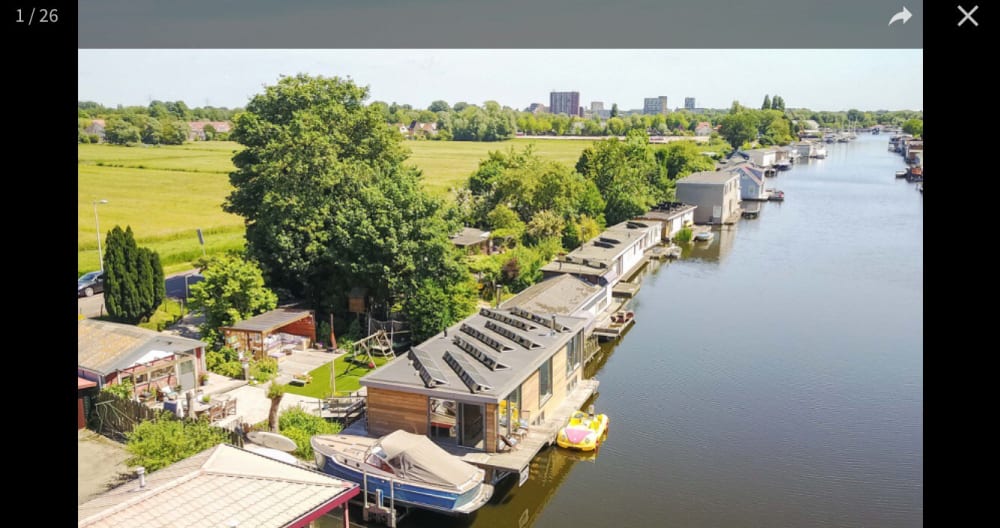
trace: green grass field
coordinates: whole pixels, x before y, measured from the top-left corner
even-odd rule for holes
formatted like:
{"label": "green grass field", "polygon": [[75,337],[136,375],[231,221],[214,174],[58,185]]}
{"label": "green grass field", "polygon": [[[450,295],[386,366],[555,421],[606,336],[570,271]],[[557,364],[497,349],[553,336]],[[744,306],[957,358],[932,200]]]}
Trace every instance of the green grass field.
{"label": "green grass field", "polygon": [[[336,396],[344,396],[360,389],[359,379],[372,371],[363,365],[358,365],[349,360],[351,354],[345,354],[335,359],[334,363],[336,367]],[[286,392],[320,399],[330,397],[332,393],[330,382],[330,364],[327,363],[309,372],[312,381],[303,386],[289,384],[285,386]],[[373,357],[377,368],[388,363],[389,359],[382,357]]]}
{"label": "green grass field", "polygon": [[[244,226],[240,217],[222,212],[221,204],[232,189],[227,176],[233,168],[231,156],[242,147],[234,142],[197,142],[176,146],[146,146],[130,147],[101,144],[80,144],[78,150],[78,276],[99,268],[93,201],[107,199],[109,203],[97,205],[103,239],[114,225],[131,226],[139,244],[159,252],[166,274],[186,270],[203,253],[195,232],[199,227],[205,235],[207,253],[212,254],[243,247]],[[516,139],[499,143],[432,141],[408,141],[404,143],[411,152],[408,162],[422,171],[425,189],[439,196],[449,196],[449,190],[462,184],[491,151],[513,148],[521,150],[531,143],[542,157],[573,166],[592,140],[537,140]]]}

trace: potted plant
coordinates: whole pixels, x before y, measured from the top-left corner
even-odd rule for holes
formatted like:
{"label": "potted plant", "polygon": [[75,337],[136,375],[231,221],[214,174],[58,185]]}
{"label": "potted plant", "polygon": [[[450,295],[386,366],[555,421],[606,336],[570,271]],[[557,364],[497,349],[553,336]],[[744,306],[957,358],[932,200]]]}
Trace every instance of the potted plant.
{"label": "potted plant", "polygon": [[201,387],[207,385],[209,380],[209,376],[207,372],[203,372],[202,374],[201,372],[199,379]]}

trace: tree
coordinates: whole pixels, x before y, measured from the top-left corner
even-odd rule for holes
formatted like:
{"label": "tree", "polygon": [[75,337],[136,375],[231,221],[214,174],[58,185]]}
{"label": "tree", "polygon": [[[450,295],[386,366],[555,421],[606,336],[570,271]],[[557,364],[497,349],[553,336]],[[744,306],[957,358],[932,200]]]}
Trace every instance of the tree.
{"label": "tree", "polygon": [[646,212],[653,205],[669,197],[670,184],[665,169],[658,164],[647,136],[639,131],[630,131],[625,142],[614,138],[597,142],[583,151],[576,165],[576,170],[596,186],[605,202],[604,216],[609,224],[614,224]]}
{"label": "tree", "polygon": [[525,233],[529,239],[537,243],[544,239],[552,237],[561,236],[565,225],[563,218],[555,212],[548,210],[542,210],[535,214],[527,225]]}
{"label": "tree", "polygon": [[271,382],[268,388],[267,397],[270,401],[270,407],[268,417],[268,429],[274,433],[279,433],[279,428],[278,413],[281,401],[285,393],[285,386],[274,382]]}
{"label": "tree", "polygon": [[783,98],[777,95],[776,94],[772,100],[771,110],[778,110],[783,112],[785,109],[785,104]]}
{"label": "tree", "polygon": [[130,225],[124,231],[117,225],[107,234],[105,257],[105,301],[110,317],[133,325],[154,312],[165,296],[165,284],[163,284],[163,273],[158,254],[146,248],[137,246]]}
{"label": "tree", "polygon": [[[160,140],[162,144],[173,145],[179,145],[188,139],[190,132],[190,128],[187,123],[178,119],[168,119],[161,122],[160,129]],[[213,137],[214,135],[214,127],[213,129]],[[208,134],[206,131],[206,138]]]}
{"label": "tree", "polygon": [[447,112],[451,111],[451,108],[447,102],[442,100],[435,100],[429,105],[428,110],[432,112]]}
{"label": "tree", "polygon": [[105,133],[105,140],[109,143],[122,145],[130,143],[138,143],[141,139],[141,134],[139,128],[119,117],[109,118],[106,124]]}
{"label": "tree", "polygon": [[715,162],[707,156],[703,155],[693,141],[675,141],[656,151],[656,159],[666,170],[668,179],[676,180],[694,172],[714,170]]}
{"label": "tree", "polygon": [[613,103],[610,113],[610,117],[614,118],[619,116],[619,111],[617,103]]}
{"label": "tree", "polygon": [[468,273],[464,258],[447,237],[458,228],[444,219],[442,201],[424,192],[417,169],[402,165],[407,156],[399,133],[386,126],[379,109],[364,105],[369,90],[348,80],[302,75],[286,77],[252,98],[245,112],[238,116],[231,137],[246,147],[234,156],[235,171],[229,176],[234,188],[223,208],[245,218],[248,256],[258,262],[268,283],[306,298],[319,308],[330,312],[346,305],[346,293],[353,287],[367,287],[376,305],[388,310],[429,277],[440,281],[444,289],[467,280]]}
{"label": "tree", "polygon": [[277,304],[277,295],[266,287],[260,268],[253,262],[231,255],[219,255],[208,260],[202,272],[205,279],[190,286],[190,308],[204,313],[204,321],[200,328],[202,338],[215,347],[223,345],[219,328],[232,325],[240,321],[274,308]]}
{"label": "tree", "polygon": [[475,284],[470,277],[465,281],[458,284],[442,285],[437,281],[429,278],[422,280],[415,290],[405,298],[403,305],[411,324],[413,342],[420,342],[440,332],[445,328],[460,320],[476,308]]}
{"label": "tree", "polygon": [[[772,107],[772,103],[770,97],[766,94],[763,101],[761,108],[765,110],[773,108]],[[777,99],[777,96],[775,96],[775,99]]]}
{"label": "tree", "polygon": [[916,137],[922,137],[923,123],[922,119],[907,119],[903,124],[902,129],[905,133],[910,134]]}
{"label": "tree", "polygon": [[721,123],[722,127],[720,133],[734,149],[739,149],[744,144],[756,138],[758,133],[756,117],[749,111],[741,111],[728,114],[722,118]]}

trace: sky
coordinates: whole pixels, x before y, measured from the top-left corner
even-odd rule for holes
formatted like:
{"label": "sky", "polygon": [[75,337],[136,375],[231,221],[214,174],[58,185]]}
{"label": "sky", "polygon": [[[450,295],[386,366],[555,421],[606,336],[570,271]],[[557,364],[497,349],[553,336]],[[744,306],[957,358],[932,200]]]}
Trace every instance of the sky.
{"label": "sky", "polygon": [[667,96],[669,108],[683,107],[685,97],[695,97],[698,108],[728,108],[735,99],[746,106],[760,106],[765,94],[782,96],[788,108],[809,108],[815,110],[921,110],[923,97],[923,53],[921,49],[879,50],[457,50],[166,50],[162,49],[118,50],[82,49],[78,51],[78,101],[95,101],[106,106],[148,105],[151,100],[183,101],[189,106],[242,107],[265,86],[275,84],[282,75],[306,74],[347,77],[370,87],[371,101],[394,102],[424,109],[434,100],[480,104],[489,99],[522,110],[534,101],[548,105],[550,91],[579,91],[581,104],[588,109],[591,101],[603,101],[606,109],[616,102],[622,110],[642,108],[644,97]]}

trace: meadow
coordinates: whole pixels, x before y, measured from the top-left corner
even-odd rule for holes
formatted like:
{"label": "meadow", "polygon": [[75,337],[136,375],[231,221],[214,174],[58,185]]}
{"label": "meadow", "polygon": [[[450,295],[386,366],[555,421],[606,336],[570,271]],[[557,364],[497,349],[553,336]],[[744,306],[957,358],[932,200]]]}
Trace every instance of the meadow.
{"label": "meadow", "polygon": [[[222,204],[232,189],[227,176],[233,168],[231,157],[242,147],[234,142],[195,142],[177,146],[118,146],[103,144],[80,144],[78,150],[78,276],[98,268],[99,264],[94,208],[94,201],[109,200],[97,206],[103,240],[114,225],[131,226],[138,243],[159,252],[166,274],[187,270],[203,253],[197,237],[197,229],[201,228],[205,239],[204,251],[209,255],[243,247],[244,226],[241,217],[223,212]],[[406,141],[405,145],[411,153],[407,163],[421,170],[426,190],[436,195],[448,197],[451,189],[462,185],[490,151],[513,149],[521,150],[531,143],[540,156],[572,166],[592,140],[561,140],[516,139],[498,143],[435,141]]]}

